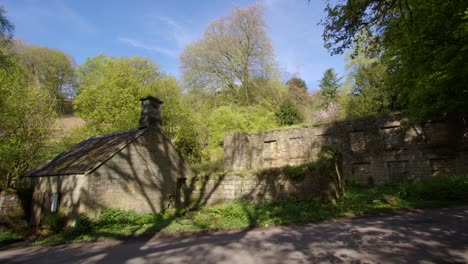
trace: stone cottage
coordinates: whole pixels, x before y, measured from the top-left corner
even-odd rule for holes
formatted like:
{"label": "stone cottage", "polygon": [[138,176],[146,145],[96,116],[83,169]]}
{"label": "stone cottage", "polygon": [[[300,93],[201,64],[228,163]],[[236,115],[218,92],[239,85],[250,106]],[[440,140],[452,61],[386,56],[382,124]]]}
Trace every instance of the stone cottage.
{"label": "stone cottage", "polygon": [[191,175],[190,169],[168,138],[162,133],[160,109],[162,102],[157,98],[150,96],[142,98],[142,110],[138,128],[126,131],[88,138],[70,149],[62,153],[49,162],[29,172],[26,176],[33,180],[34,186],[31,222],[36,225],[40,223],[41,217],[48,212],[62,211],[72,217],[83,213],[94,218],[100,210],[106,208],[113,208],[125,210],[132,210],[139,213],[156,212],[176,204],[180,198],[180,189],[186,178]]}

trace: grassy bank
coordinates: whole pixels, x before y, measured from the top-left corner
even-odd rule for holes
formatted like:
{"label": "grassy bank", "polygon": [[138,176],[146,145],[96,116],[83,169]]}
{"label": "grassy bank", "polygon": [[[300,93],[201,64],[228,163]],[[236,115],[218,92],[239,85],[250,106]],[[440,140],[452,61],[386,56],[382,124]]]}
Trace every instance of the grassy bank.
{"label": "grassy bank", "polygon": [[75,227],[68,228],[58,233],[36,239],[35,244],[59,243],[75,241],[90,241],[105,238],[125,238],[136,237],[154,234],[158,232],[168,233],[204,231],[209,230],[226,230],[260,226],[265,226],[296,222],[304,222],[322,220],[346,216],[354,216],[384,213],[389,213],[393,211],[403,209],[435,207],[468,203],[468,175],[458,176],[437,177],[415,182],[404,182],[374,187],[364,187],[348,186],[345,195],[338,200],[336,204],[321,204],[314,200],[302,201],[285,201],[257,204],[247,201],[235,201],[211,207],[201,207],[196,210],[188,212],[184,211],[168,210],[164,213],[139,215],[135,213],[110,209],[103,211],[97,219],[91,220],[84,218],[80,219]]}

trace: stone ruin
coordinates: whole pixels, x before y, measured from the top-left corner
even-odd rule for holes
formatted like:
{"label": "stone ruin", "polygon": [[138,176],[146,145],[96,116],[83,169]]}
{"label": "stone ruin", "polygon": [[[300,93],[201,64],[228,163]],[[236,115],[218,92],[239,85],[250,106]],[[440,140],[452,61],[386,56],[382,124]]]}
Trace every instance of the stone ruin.
{"label": "stone ruin", "polygon": [[247,171],[301,164],[316,161],[319,157],[322,147],[331,145],[338,149],[343,157],[343,173],[345,178],[354,180],[359,184],[366,185],[370,183],[380,184],[403,179],[415,179],[446,174],[458,174],[468,172],[468,117],[449,115],[431,120],[421,124],[410,123],[407,118],[398,113],[388,116],[349,121],[343,121],[317,126],[307,126],[296,128],[280,129],[253,134],[241,133],[226,136],[224,140],[224,168],[226,172]]}

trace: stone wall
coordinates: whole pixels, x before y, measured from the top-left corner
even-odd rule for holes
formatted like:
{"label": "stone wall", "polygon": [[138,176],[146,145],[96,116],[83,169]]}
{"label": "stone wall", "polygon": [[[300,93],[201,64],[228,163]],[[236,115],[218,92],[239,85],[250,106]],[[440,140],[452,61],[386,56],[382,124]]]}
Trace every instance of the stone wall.
{"label": "stone wall", "polygon": [[58,210],[66,214],[78,216],[81,213],[86,213],[87,211],[88,191],[88,175],[82,174],[78,174],[74,175],[51,176],[43,177],[33,177],[34,190],[32,198],[32,209],[30,223],[38,226],[44,216],[51,213],[51,207],[54,193],[59,195],[59,205]]}
{"label": "stone wall", "polygon": [[267,171],[234,172],[222,174],[212,174],[190,178],[186,184],[186,194],[185,192],[186,205],[206,204],[211,205],[238,199],[246,199],[257,202],[276,200],[286,200],[290,199],[297,200],[302,200],[316,198],[326,200],[333,199],[334,186],[331,181],[324,179],[319,179],[319,175],[309,175],[298,178],[292,178],[285,175],[278,171],[271,170]]}
{"label": "stone wall", "polygon": [[131,210],[140,213],[145,213],[158,212],[170,206],[175,206],[177,198],[177,186],[179,178],[186,178],[192,176],[188,166],[179,155],[170,141],[162,133],[147,131],[135,141],[122,150],[95,171],[90,174],[89,193],[93,194],[93,198],[89,200],[88,205],[90,208],[94,208],[95,213],[99,211],[103,208],[115,208],[125,210]]}
{"label": "stone wall", "polygon": [[175,206],[178,198],[178,187],[183,182],[178,180],[191,177],[191,172],[188,166],[177,152],[168,138],[158,131],[147,131],[135,141],[131,143],[90,173],[73,175],[49,176],[33,177],[34,183],[33,205],[31,221],[32,225],[39,225],[42,218],[51,212],[52,196],[58,193],[59,201],[58,210],[73,219],[80,214],[85,214],[94,218],[102,209],[111,208],[134,211],[140,213],[158,212],[170,206]]}
{"label": "stone wall", "polygon": [[5,226],[9,228],[14,228],[19,226],[25,223],[24,219],[25,217],[25,213],[22,205],[21,200],[17,194],[5,192],[0,192],[0,227]]}
{"label": "stone wall", "polygon": [[318,160],[323,146],[334,145],[343,155],[343,162],[344,176],[350,179],[354,179],[361,184],[372,182],[379,184],[406,178],[419,178],[449,173],[468,173],[468,138],[467,119],[459,116],[448,116],[441,118],[437,118],[420,125],[409,123],[407,119],[398,114],[388,116],[352,121],[338,122],[314,127],[314,126],[276,130],[253,134],[239,133],[224,137],[224,150],[225,154],[224,165],[225,171],[238,171],[277,167],[304,163]]}

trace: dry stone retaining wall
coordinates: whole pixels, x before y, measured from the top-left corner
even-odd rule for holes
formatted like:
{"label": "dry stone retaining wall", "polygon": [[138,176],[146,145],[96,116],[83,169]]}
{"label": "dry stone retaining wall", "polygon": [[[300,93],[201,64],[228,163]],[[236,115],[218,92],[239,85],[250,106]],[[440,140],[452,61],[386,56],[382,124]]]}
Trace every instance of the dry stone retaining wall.
{"label": "dry stone retaining wall", "polygon": [[342,153],[344,176],[350,179],[355,179],[357,183],[364,184],[371,182],[379,184],[409,178],[420,178],[450,173],[468,173],[468,118],[459,116],[447,116],[429,121],[421,125],[409,123],[407,119],[398,114],[388,116],[354,121],[347,121],[317,126],[283,129],[253,134],[241,133],[226,136],[224,140],[224,169],[228,172],[277,167],[299,164],[318,160],[323,146],[333,145]]}
{"label": "dry stone retaining wall", "polygon": [[14,227],[24,223],[25,216],[21,200],[17,194],[5,192],[0,192],[0,227],[4,225],[8,227]]}
{"label": "dry stone retaining wall", "polygon": [[214,174],[194,177],[188,180],[185,199],[188,204],[206,204],[211,205],[238,199],[245,199],[257,202],[276,200],[302,200],[314,198],[322,198],[327,200],[331,197],[334,186],[330,184],[326,186],[314,175],[308,175],[298,179],[292,178],[273,172],[250,171],[252,172],[235,172],[218,175]]}

